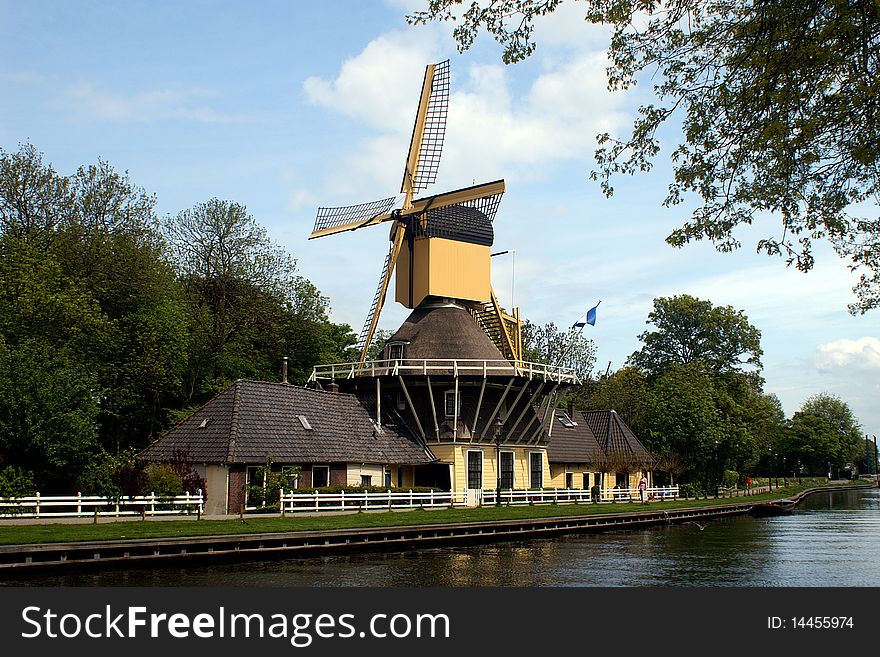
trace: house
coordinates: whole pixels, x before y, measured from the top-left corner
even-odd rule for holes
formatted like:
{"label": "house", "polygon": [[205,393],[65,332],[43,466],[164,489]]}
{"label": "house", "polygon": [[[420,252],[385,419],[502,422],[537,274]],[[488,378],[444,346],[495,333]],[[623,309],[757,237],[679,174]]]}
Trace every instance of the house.
{"label": "house", "polygon": [[568,409],[554,409],[554,420],[548,428],[548,456],[550,475],[549,486],[556,488],[579,489],[589,490],[594,486],[604,489],[618,486],[622,488],[636,488],[643,472],[651,482],[650,464],[653,458],[619,415],[613,410],[578,411],[570,405]]}
{"label": "house", "polygon": [[167,461],[173,459],[176,450],[182,450],[207,482],[206,514],[238,513],[245,503],[245,485],[253,482],[257,470],[270,456],[280,468],[299,466],[298,487],[309,487],[357,485],[413,486],[418,467],[428,466],[437,460],[425,444],[410,432],[391,409],[381,415],[382,423],[376,423],[377,415],[357,395],[331,392],[280,383],[238,380],[142,451],[142,456],[152,461]]}

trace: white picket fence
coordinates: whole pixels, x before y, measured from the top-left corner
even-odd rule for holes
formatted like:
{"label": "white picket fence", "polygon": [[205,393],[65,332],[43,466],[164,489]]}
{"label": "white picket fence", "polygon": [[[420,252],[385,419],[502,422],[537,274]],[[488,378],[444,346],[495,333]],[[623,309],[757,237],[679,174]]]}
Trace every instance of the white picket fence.
{"label": "white picket fence", "polygon": [[381,491],[377,492],[357,491],[298,493],[283,490],[280,495],[281,514],[295,512],[343,511],[363,510],[433,508],[456,506],[464,506],[466,493],[447,491]]}
{"label": "white picket fence", "polygon": [[[297,493],[293,491],[282,491],[280,495],[280,507],[281,513],[399,509],[461,507],[468,505],[468,492],[434,491],[418,492],[410,491],[382,491],[378,492],[356,491]],[[537,490],[500,490],[500,504],[507,506],[542,504],[554,504],[589,503],[593,501],[589,490],[577,489],[541,489]],[[600,502],[624,502],[640,500],[638,488],[622,489],[602,489]],[[649,501],[676,499],[679,494],[678,486],[647,488],[646,497]],[[471,504],[496,505],[496,490],[484,488],[477,496],[471,495]]]}
{"label": "white picket fence", "polygon": [[[501,490],[500,495],[500,504],[507,506],[512,505],[584,503],[588,503],[593,501],[590,490],[580,489],[544,489],[542,490]],[[619,502],[640,501],[639,488],[611,488],[601,489],[599,502]],[[646,490],[646,501],[656,501],[677,499],[679,491],[678,486],[669,487],[651,487]],[[495,490],[484,490],[482,495],[483,505],[491,505],[495,503]]]}
{"label": "white picket fence", "polygon": [[188,493],[171,498],[153,494],[139,496],[125,496],[118,499],[101,496],[92,496],[80,494],[64,496],[47,496],[37,493],[33,496],[10,498],[0,498],[0,517],[37,518],[151,516],[195,513],[200,514],[204,511],[204,493],[200,490],[195,494]]}

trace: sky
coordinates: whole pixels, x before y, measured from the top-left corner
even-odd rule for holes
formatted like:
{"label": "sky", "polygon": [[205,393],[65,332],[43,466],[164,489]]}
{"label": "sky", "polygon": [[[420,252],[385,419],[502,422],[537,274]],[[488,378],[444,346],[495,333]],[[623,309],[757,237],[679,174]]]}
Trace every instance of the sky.
{"label": "sky", "polygon": [[[702,242],[674,250],[664,238],[688,218],[690,206],[662,207],[671,173],[668,157],[679,136],[673,125],[662,134],[662,150],[652,171],[615,180],[615,195],[607,199],[590,178],[597,133],[625,134],[639,105],[650,99],[647,85],[625,93],[608,93],[605,79],[607,31],[583,22],[583,8],[571,1],[536,25],[537,52],[522,64],[504,66],[497,43],[484,34],[466,54],[457,53],[450,25],[409,26],[404,16],[426,3],[415,0],[362,0],[218,2],[0,0],[0,147],[10,152],[29,141],[63,175],[102,158],[156,196],[159,215],[173,214],[215,197],[239,202],[297,259],[299,271],[330,298],[332,320],[360,328],[371,303],[387,248],[388,230],[379,226],[309,242],[317,207],[353,204],[391,196],[398,191],[425,64],[451,59],[452,87],[444,153],[433,194],[504,177],[508,187],[495,222],[495,251],[513,251],[493,259],[493,285],[503,306],[517,305],[531,322],[568,326],[600,299],[597,324],[583,330],[597,345],[597,370],[618,369],[636,349],[654,298],[687,293],[743,312],[762,333],[765,391],[777,394],[789,416],[811,395],[827,391],[848,402],[867,433],[880,435],[880,310],[856,317],[847,313],[855,277],[825,244],[816,244],[816,267],[807,275],[785,267],[783,260],[754,253],[754,244],[763,237],[780,236],[780,223],[769,216],[736,233],[744,248],[724,255]],[[389,299],[379,327],[394,330],[409,312]]]}

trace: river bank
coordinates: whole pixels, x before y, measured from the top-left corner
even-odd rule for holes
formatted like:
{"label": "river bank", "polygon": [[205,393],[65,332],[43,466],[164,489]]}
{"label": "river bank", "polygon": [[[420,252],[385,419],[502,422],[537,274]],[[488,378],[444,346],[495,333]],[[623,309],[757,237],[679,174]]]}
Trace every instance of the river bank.
{"label": "river bank", "polygon": [[[794,486],[750,498],[687,500],[649,504],[594,505],[471,509],[295,518],[248,518],[243,521],[215,521],[151,523],[136,522],[95,525],[34,525],[3,528],[0,537],[10,541],[10,531],[27,536],[36,534],[47,540],[0,546],[0,572],[7,576],[27,571],[68,569],[104,565],[120,567],[148,563],[210,562],[326,554],[344,551],[403,549],[420,546],[513,540],[520,538],[647,527],[652,525],[697,522],[746,514],[756,502],[784,497],[798,500],[819,490],[843,490],[866,487],[856,484],[806,488]],[[115,538],[85,538],[60,543],[59,537],[71,531],[87,536],[108,532]],[[164,534],[160,536],[131,536],[134,530]]]}

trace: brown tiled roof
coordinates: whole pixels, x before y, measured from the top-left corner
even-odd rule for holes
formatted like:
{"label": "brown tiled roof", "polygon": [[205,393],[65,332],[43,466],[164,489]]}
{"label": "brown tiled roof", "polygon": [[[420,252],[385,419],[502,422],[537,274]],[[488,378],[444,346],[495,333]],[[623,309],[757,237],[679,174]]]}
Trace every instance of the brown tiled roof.
{"label": "brown tiled roof", "polygon": [[643,462],[650,462],[650,454],[618,414],[613,410],[595,410],[578,412],[590,428],[604,452],[609,455],[624,455],[631,454],[636,461]]}
{"label": "brown tiled roof", "polygon": [[569,412],[563,409],[554,409],[553,427],[548,440],[548,461],[559,463],[599,463],[604,455],[601,447],[590,427],[576,411],[570,419],[577,424],[568,428],[558,419]]}
{"label": "brown tiled roof", "polygon": [[[269,454],[278,463],[354,462],[404,464],[433,462],[436,458],[402,426],[383,426],[381,433],[374,431],[373,415],[355,396],[342,393],[336,394],[285,384],[241,380],[236,382],[196,412],[167,432],[142,453],[150,460],[170,459],[175,449],[185,449],[193,461],[200,463],[263,463]],[[306,429],[298,416],[304,416],[311,429]]]}
{"label": "brown tiled roof", "polygon": [[[633,461],[639,463],[650,462],[651,458],[648,452],[631,430],[614,410],[587,411],[555,409],[553,428],[548,441],[548,461],[559,463],[582,463],[601,464],[604,457],[618,455],[631,456]],[[566,414],[577,426],[565,426],[559,419]]]}

